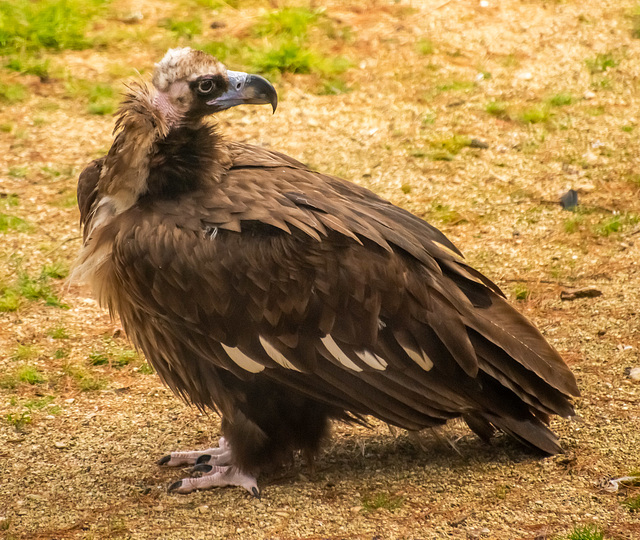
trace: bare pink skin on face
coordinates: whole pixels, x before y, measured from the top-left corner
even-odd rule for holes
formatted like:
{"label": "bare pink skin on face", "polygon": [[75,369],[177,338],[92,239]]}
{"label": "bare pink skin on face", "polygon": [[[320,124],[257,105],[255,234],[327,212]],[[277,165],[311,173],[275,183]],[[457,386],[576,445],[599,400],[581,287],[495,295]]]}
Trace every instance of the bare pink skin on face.
{"label": "bare pink skin on face", "polygon": [[173,104],[168,94],[164,92],[158,92],[153,100],[153,104],[166,120],[169,126],[174,126],[178,124],[182,116]]}

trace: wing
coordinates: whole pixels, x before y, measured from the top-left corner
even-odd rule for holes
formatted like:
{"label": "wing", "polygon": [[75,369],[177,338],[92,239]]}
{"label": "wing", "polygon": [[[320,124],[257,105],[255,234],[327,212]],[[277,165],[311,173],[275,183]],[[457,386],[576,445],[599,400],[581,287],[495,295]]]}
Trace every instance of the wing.
{"label": "wing", "polygon": [[93,161],[82,171],[79,177],[77,188],[77,195],[78,205],[80,212],[80,223],[82,227],[86,238],[86,234],[90,230],[91,212],[93,206],[98,196],[98,183],[105,159],[104,157]]}
{"label": "wing", "polygon": [[146,201],[118,217],[113,234],[113,273],[122,294],[114,301],[126,328],[171,388],[198,405],[220,406],[224,392],[219,379],[267,377],[314,399],[361,414],[370,414],[401,427],[418,430],[464,414],[473,429],[486,434],[493,424],[549,452],[558,451],[557,441],[540,422],[550,414],[570,415],[573,411],[567,396],[579,394],[573,376],[557,353],[524,317],[508,305],[495,285],[467,265],[455,247],[436,228],[367,191],[340,180],[314,173],[297,163],[270,152],[268,167],[237,161],[218,186],[171,201]]}

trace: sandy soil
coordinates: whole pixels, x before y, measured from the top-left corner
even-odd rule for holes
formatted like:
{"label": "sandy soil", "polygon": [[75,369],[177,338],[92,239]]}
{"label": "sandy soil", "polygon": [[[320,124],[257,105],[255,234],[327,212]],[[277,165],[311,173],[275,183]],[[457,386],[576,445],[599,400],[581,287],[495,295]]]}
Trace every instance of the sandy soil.
{"label": "sandy soil", "polygon": [[[345,75],[352,92],[329,97],[308,92],[308,76],[284,76],[278,85],[282,100],[275,116],[260,108],[237,109],[219,116],[220,127],[228,137],[271,146],[323,170],[362,184],[436,224],[461,248],[470,262],[495,280],[557,347],[575,372],[584,396],[576,401],[578,417],[552,423],[567,453],[546,459],[533,458],[503,436],[488,447],[457,423],[438,434],[424,433],[422,449],[404,434],[375,423],[372,430],[337,425],[313,475],[299,462],[280,476],[264,478],[262,500],[255,500],[238,488],[181,495],[167,494],[166,487],[186,472],[159,468],[154,461],[171,450],[205,447],[219,436],[219,419],[188,408],[163,387],[84,288],[49,280],[68,310],[24,299],[17,311],[0,313],[0,534],[7,538],[429,539],[562,539],[578,526],[597,525],[607,539],[640,539],[640,515],[624,503],[640,494],[638,486],[611,491],[609,480],[640,470],[640,383],[629,376],[629,368],[640,367],[639,191],[640,40],[632,36],[634,2],[623,0],[489,0],[487,8],[472,0],[357,1],[321,3],[336,24],[350,27],[353,37],[338,50],[355,64]],[[0,233],[0,291],[26,272],[36,277],[46,264],[70,265],[80,244],[73,193],[81,167],[109,147],[113,118],[89,115],[83,102],[69,98],[63,81],[3,74],[29,86],[30,98],[0,109],[0,212],[27,220],[29,228]],[[55,60],[86,79],[113,80],[114,66],[149,70],[158,57],[158,45],[142,41],[125,50],[95,50],[61,53]],[[121,13],[141,9],[146,18],[139,24],[152,26],[170,4],[120,1]],[[447,162],[433,158],[456,135],[480,140],[489,148],[463,148]],[[253,5],[216,15],[230,33],[263,8]],[[556,203],[568,188],[578,189],[581,211],[571,214]],[[602,296],[562,301],[561,291],[594,286]],[[527,122],[527,111],[540,106],[547,113],[539,123]],[[33,383],[22,381],[25,365],[40,374]],[[550,105],[551,97],[569,93],[570,104]],[[505,102],[504,112],[486,112],[490,102]]]}

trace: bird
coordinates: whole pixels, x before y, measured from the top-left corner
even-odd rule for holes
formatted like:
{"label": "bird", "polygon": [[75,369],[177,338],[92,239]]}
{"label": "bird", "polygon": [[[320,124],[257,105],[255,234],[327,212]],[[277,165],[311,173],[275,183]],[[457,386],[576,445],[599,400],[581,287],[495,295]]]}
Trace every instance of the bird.
{"label": "bird", "polygon": [[535,326],[508,302],[498,286],[467,263],[459,249],[435,226],[354,183],[317,172],[283,153],[223,138],[211,117],[229,108],[247,104],[270,104],[275,114],[278,98],[274,86],[261,76],[227,69],[219,60],[202,51],[186,47],[170,49],[155,67],[150,82],[130,82],[116,115],[113,143],[106,155],[91,162],[79,176],[77,191],[83,237],[72,278],[90,284],[99,303],[120,319],[127,336],[144,355],[166,385],[186,403],[221,415],[221,437],[217,446],[203,450],[174,451],[157,462],[165,466],[192,465],[193,475],[174,482],[168,489],[179,494],[220,486],[238,486],[259,497],[259,475],[283,464],[297,451],[312,460],[328,435],[332,421],[369,425],[370,416],[411,432],[443,425],[459,417],[485,442],[500,430],[535,451],[546,456],[563,451],[559,440],[549,427],[551,416],[574,416],[574,398],[580,394],[573,372]]}

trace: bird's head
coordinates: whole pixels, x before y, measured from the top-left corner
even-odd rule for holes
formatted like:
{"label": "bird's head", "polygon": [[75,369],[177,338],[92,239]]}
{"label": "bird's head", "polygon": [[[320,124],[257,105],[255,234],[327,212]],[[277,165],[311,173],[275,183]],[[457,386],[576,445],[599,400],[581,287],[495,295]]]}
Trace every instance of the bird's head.
{"label": "bird's head", "polygon": [[224,65],[215,58],[202,51],[186,48],[170,49],[159,63],[155,67],[152,82],[158,93],[155,99],[155,104],[171,124],[197,121],[205,116],[242,104],[271,104],[274,112],[277,106],[277,94],[273,86],[261,76],[228,70]]}

